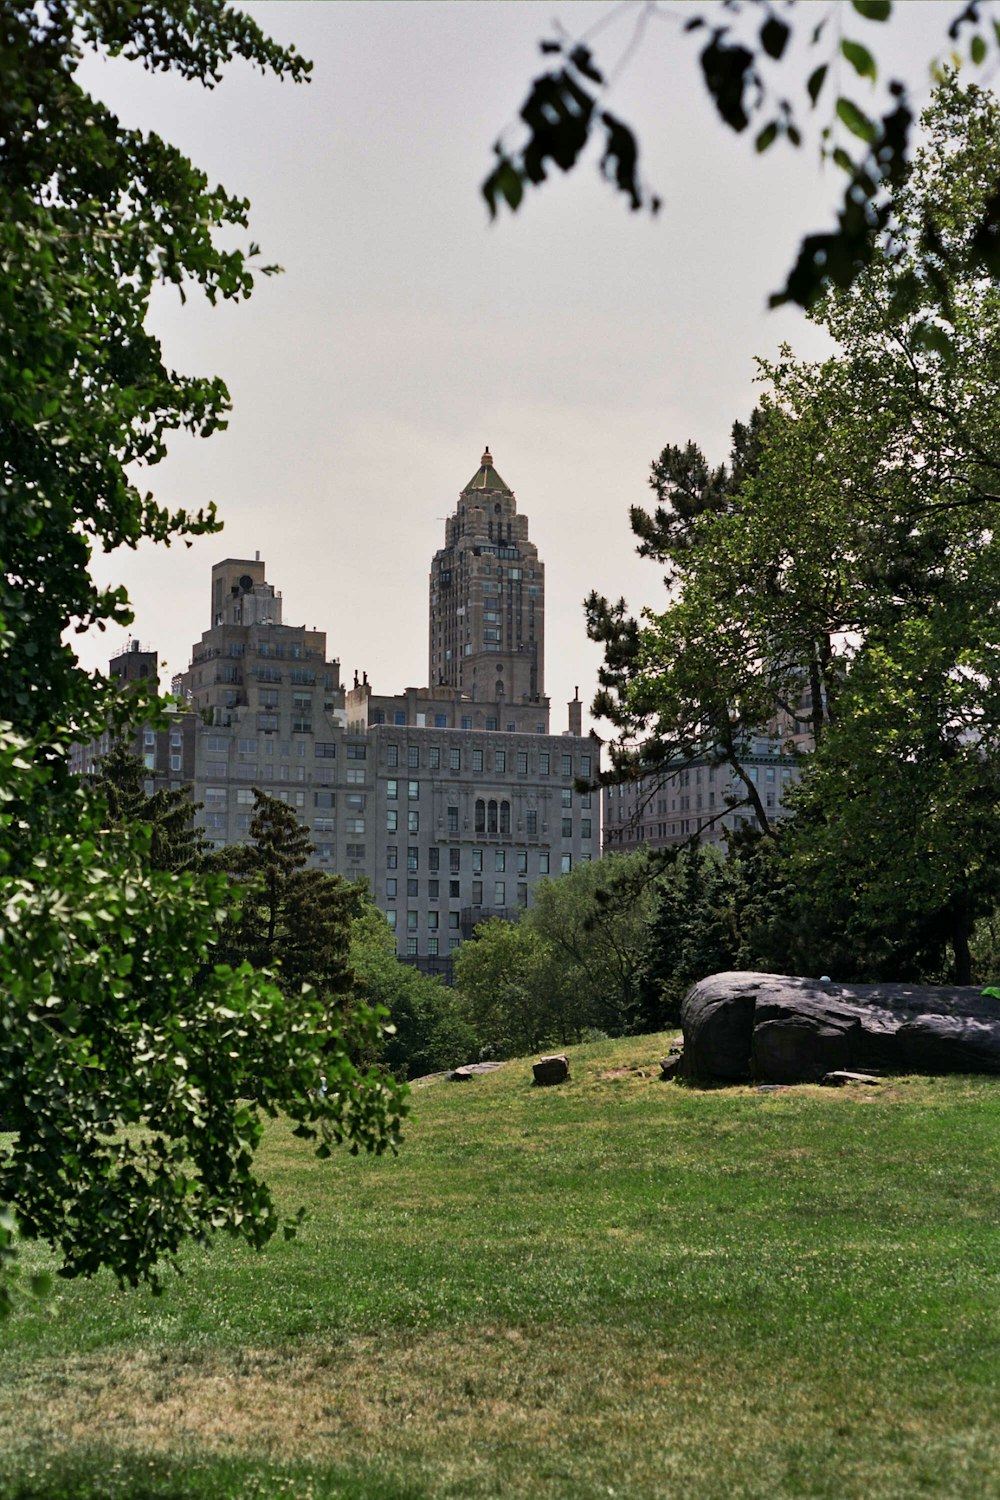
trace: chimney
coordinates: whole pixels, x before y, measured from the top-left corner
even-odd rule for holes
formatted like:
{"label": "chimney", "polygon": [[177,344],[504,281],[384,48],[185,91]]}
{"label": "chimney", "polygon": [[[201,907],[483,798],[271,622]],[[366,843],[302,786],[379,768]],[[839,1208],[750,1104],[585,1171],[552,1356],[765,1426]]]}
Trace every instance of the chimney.
{"label": "chimney", "polygon": [[571,736],[582,737],[582,704],[579,698],[579,689],[577,685],[574,698],[568,702],[568,731]]}

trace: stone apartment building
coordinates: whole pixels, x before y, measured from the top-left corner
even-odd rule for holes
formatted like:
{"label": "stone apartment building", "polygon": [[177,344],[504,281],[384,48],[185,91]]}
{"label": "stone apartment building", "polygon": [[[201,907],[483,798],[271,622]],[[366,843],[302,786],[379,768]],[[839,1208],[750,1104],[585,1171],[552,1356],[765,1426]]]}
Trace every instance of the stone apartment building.
{"label": "stone apartment building", "polygon": [[498,476],[488,449],[446,524],[445,545],[433,558],[430,579],[429,686],[378,695],[365,675],[344,686],[339,660],[328,653],[325,632],[285,622],[282,594],[272,586],[262,559],[226,558],[211,568],[209,626],[193,649],[190,666],[172,684],[192,726],[192,780],[198,823],[217,846],[247,839],[256,786],[292,805],[316,846],[315,864],[353,879],[365,876],[397,937],[398,953],[430,971],[448,972],[448,956],[479,922],[493,915],[512,918],[531,905],[536,884],[601,854],[598,794],[579,794],[573,783],[598,771],[598,746],[582,733],[580,702],[570,703],[566,732],[550,733],[550,703],[544,692],[544,571],[512,492]]}
{"label": "stone apartment building", "polygon": [[[682,843],[697,835],[704,844],[724,844],[727,834],[745,826],[760,826],[753,807],[746,802],[747,790],[728,764],[714,765],[707,760],[693,762],[669,776],[663,771],[629,782],[602,788],[603,849],[605,853],[627,852],[642,847],[660,848]],[[754,735],[742,765],[756,788],[769,821],[783,816],[786,796],[799,777],[799,762],[786,748],[788,741],[778,735]]]}

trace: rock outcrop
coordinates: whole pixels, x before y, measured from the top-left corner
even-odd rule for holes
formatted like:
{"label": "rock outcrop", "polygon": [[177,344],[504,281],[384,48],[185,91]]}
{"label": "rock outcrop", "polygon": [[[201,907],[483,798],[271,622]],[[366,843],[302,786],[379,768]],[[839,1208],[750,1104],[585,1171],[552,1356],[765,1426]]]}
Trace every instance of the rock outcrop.
{"label": "rock outcrop", "polygon": [[951,1072],[1000,1072],[1000,1003],[982,995],[978,988],[885,984],[843,985],[782,975],[730,972],[711,976],[693,987],[682,1003],[685,1075],[706,1080],[788,1083],[817,1080],[836,1070],[942,1073]]}

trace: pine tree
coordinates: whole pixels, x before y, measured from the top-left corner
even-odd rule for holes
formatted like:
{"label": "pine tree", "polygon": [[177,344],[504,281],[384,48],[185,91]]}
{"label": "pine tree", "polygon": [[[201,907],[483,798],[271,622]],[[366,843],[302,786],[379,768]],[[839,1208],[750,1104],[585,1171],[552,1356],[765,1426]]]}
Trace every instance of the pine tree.
{"label": "pine tree", "polygon": [[150,830],[148,868],[155,871],[193,871],[199,868],[204,858],[206,841],[192,821],[196,806],[191,799],[189,787],[174,789],[158,787],[150,794],[144,789],[148,773],[139,758],[120,739],[100,762],[92,785],[107,807],[110,828],[119,830],[139,824],[146,824]]}

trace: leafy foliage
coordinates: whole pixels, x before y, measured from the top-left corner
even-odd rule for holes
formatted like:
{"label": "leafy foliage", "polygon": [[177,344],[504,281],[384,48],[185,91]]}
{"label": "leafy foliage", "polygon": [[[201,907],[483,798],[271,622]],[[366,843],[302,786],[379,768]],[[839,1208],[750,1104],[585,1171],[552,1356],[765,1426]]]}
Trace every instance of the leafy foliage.
{"label": "leafy foliage", "polygon": [[693,754],[731,758],[738,734],[779,719],[787,732],[809,729],[812,748],[790,822],[777,844],[784,915],[768,939],[772,961],[845,977],[970,978],[974,926],[1000,902],[997,838],[1000,669],[994,617],[1000,574],[995,512],[1000,500],[1000,370],[993,330],[1000,317],[1000,290],[973,253],[983,206],[1000,176],[1000,110],[992,96],[947,77],[924,117],[927,140],[892,197],[893,231],[852,289],[831,292],[814,314],[837,340],[839,355],[818,365],[796,361],[789,350],[762,369],[770,385],[756,427],[755,456],[734,485],[692,453],[670,450],[655,477],[667,504],[637,527],[642,551],[667,564],[671,602],[639,623],[599,601],[590,603],[591,632],[608,641],[602,705],[624,735],[652,737],[639,748],[626,741],[616,754],[617,774],[678,765]]}
{"label": "leafy foliage", "polygon": [[[723,124],[738,134],[754,129],[756,152],[767,152],[779,139],[798,149],[808,135],[807,118],[829,97],[832,79],[840,86],[843,61],[860,82],[875,83],[881,73],[875,47],[830,25],[831,12],[823,12],[817,25],[794,0],[780,7],[771,0],[727,0],[682,17],[656,5],[639,7],[633,36],[624,57],[637,45],[651,15],[676,26],[699,47],[698,62],[704,86]],[[888,84],[892,103],[881,118],[876,118],[845,88],[830,103],[832,115],[818,137],[821,159],[831,161],[847,178],[834,229],[804,237],[783,288],[771,297],[772,306],[788,302],[811,308],[830,286],[847,289],[872,262],[877,236],[891,226],[893,192],[903,181],[910,152],[913,115],[906,83],[895,77]],[[525,186],[543,183],[550,162],[566,173],[576,166],[593,135],[602,140],[601,171],[633,209],[658,213],[662,202],[639,177],[639,144],[631,127],[610,113],[600,102],[618,68],[599,68],[590,45],[561,35],[541,42],[541,51],[558,63],[535,79],[520,113],[524,142],[515,150],[498,140],[493,148],[497,161],[482,187],[492,218],[504,202],[514,212],[523,201]],[[970,64],[981,67],[1000,44],[998,21],[986,22],[995,7],[987,0],[956,5],[943,40],[947,53],[966,39]],[[978,264],[995,273],[1000,269],[1000,190],[983,202],[971,240]],[[809,71],[803,97],[796,101],[787,82],[797,27],[817,60]],[[892,15],[892,0],[853,0],[854,21],[881,24]]]}
{"label": "leafy foliage", "polygon": [[639,984],[648,945],[648,921],[653,910],[655,867],[643,854],[617,855],[579,866],[561,879],[539,882],[535,905],[514,925],[495,918],[479,927],[473,941],[463,944],[455,956],[455,985],[467,1000],[482,1047],[492,1055],[507,1056],[530,1051],[550,1042],[570,1044],[592,1029],[618,1034],[636,1029]]}
{"label": "leafy foliage", "polygon": [[302,57],[269,41],[252,20],[217,0],[167,0],[157,5],[109,5],[100,0],[16,0],[4,7],[0,75],[0,844],[0,1111],[15,1135],[0,1146],[0,1313],[11,1310],[12,1223],[58,1247],[67,1276],[109,1267],[122,1282],[153,1281],[184,1240],[223,1229],[260,1246],[281,1223],[270,1193],[252,1170],[263,1115],[285,1110],[322,1156],[337,1142],[381,1152],[398,1140],[401,1090],[351,1061],[379,1043],[379,1017],[360,1005],[344,1020],[314,988],[283,991],[242,965],[221,965],[214,944],[228,913],[227,881],[156,867],[177,863],[160,836],[168,806],[138,806],[125,778],[105,789],[115,810],[109,838],[109,804],[70,777],[66,746],[134,717],[138,699],[79,669],[66,634],[131,619],[124,589],[97,590],[87,570],[92,552],[217,530],[214,511],[169,511],[136,485],[136,466],[156,464],[175,430],[205,436],[224,425],[229,398],[221,379],[181,376],[168,368],[146,322],[151,293],[161,283],[231,300],[251,294],[257,247],[222,249],[216,231],[246,225],[247,208],[157,136],[128,130],[77,81],[87,51],[120,56],[212,86],[234,57],[295,81],[309,72]]}

